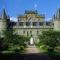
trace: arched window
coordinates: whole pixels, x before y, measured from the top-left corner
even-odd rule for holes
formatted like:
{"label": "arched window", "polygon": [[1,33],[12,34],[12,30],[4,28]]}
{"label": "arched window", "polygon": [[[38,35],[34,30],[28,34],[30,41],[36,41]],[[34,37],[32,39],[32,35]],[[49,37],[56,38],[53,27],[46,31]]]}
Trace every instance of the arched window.
{"label": "arched window", "polygon": [[27,36],[29,36],[28,30],[27,32]]}
{"label": "arched window", "polygon": [[32,34],[32,31],[30,31],[30,34]]}
{"label": "arched window", "polygon": [[25,34],[25,31],[23,31],[23,34]]}
{"label": "arched window", "polygon": [[37,29],[37,34],[39,34],[39,31]]}

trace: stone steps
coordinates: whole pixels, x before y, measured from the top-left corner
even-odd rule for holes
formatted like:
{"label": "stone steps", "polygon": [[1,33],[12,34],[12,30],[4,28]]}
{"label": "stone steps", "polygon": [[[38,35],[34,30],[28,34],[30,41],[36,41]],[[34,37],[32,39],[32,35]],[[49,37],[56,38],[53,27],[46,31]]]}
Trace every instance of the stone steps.
{"label": "stone steps", "polygon": [[33,53],[39,53],[40,52],[38,48],[35,47],[37,46],[32,45],[34,46],[28,46],[28,48],[26,48],[26,54]]}

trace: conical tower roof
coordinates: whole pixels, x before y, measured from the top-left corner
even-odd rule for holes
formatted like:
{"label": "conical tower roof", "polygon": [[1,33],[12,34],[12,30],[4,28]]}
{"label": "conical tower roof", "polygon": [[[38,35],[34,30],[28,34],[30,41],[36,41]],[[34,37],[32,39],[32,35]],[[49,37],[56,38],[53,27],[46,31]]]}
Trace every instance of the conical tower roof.
{"label": "conical tower roof", "polygon": [[57,11],[56,18],[59,19],[60,19],[60,7]]}
{"label": "conical tower roof", "polygon": [[2,19],[7,19],[7,15],[5,9],[3,9],[2,14]]}

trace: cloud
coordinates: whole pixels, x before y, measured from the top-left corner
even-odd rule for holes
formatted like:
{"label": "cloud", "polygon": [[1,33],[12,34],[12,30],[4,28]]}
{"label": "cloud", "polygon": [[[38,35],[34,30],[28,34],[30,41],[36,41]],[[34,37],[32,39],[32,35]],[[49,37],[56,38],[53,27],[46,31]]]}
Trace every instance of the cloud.
{"label": "cloud", "polygon": [[10,17],[10,20],[13,21],[17,21],[17,17]]}
{"label": "cloud", "polygon": [[53,19],[52,18],[46,18],[45,21],[49,21]]}

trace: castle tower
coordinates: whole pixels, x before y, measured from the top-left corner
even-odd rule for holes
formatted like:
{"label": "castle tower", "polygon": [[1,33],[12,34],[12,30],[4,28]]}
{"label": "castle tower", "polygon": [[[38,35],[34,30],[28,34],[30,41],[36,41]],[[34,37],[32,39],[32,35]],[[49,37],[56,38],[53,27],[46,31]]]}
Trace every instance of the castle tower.
{"label": "castle tower", "polygon": [[57,11],[57,12],[54,19],[54,30],[59,31],[60,31],[60,7]]}
{"label": "castle tower", "polygon": [[0,35],[4,34],[3,33],[2,31],[6,29],[7,29],[7,15],[5,11],[5,9],[3,9],[1,18],[0,19]]}

